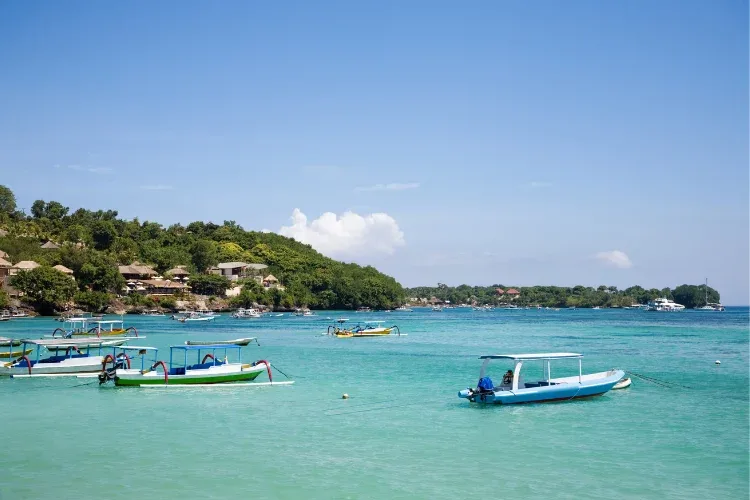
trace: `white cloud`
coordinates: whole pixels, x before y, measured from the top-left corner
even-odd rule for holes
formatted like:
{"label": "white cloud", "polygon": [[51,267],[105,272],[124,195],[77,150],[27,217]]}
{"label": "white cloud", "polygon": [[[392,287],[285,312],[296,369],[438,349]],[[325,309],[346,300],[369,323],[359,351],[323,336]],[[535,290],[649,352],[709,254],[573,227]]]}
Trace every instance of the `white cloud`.
{"label": "white cloud", "polygon": [[396,248],[405,244],[404,236],[397,223],[392,217],[384,213],[376,213],[363,216],[349,211],[339,216],[329,211],[309,223],[306,215],[295,207],[291,219],[291,226],[282,226],[278,233],[310,245],[326,256],[356,260],[362,257],[377,255],[389,255],[394,253]]}
{"label": "white cloud", "polygon": [[71,170],[87,172],[98,174],[108,174],[113,172],[113,169],[109,167],[97,167],[85,166],[76,164],[66,165],[55,164],[54,168],[58,169],[62,168],[66,168]]}
{"label": "white cloud", "polygon": [[139,189],[146,190],[157,191],[174,190],[173,186],[169,185],[142,185]]}
{"label": "white cloud", "polygon": [[627,254],[619,250],[613,250],[611,251],[605,251],[597,253],[595,256],[599,261],[608,265],[623,269],[631,268],[633,264]]}
{"label": "white cloud", "polygon": [[420,183],[391,183],[389,184],[377,184],[372,186],[364,187],[357,187],[354,191],[399,191],[404,190],[415,189],[420,187]]}
{"label": "white cloud", "polygon": [[529,187],[534,188],[540,188],[551,187],[553,183],[542,181],[533,181],[529,183]]}

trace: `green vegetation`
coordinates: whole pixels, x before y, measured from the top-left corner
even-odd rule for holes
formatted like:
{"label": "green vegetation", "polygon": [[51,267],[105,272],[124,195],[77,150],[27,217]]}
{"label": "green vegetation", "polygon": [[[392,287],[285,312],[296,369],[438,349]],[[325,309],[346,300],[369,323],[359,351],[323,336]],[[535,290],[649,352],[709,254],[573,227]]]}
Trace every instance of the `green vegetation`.
{"label": "green vegetation", "polygon": [[25,300],[32,305],[42,314],[51,314],[72,300],[76,292],[76,284],[69,276],[50,267],[42,266],[31,270],[20,272],[11,278],[11,285],[25,294]]}
{"label": "green vegetation", "polygon": [[[136,261],[154,266],[161,274],[178,265],[185,265],[191,273],[190,283],[196,293],[223,295],[226,280],[220,277],[202,274],[219,262],[234,261],[267,264],[269,272],[279,279],[285,290],[259,288],[245,283],[247,289],[241,300],[283,307],[305,306],[321,309],[349,309],[364,306],[375,308],[392,308],[404,302],[403,288],[396,280],[379,272],[372,267],[337,262],[320,254],[309,246],[279,235],[245,230],[234,221],[225,221],[221,225],[208,222],[193,222],[185,226],[177,224],[166,227],[154,222],[118,219],[117,211],[71,210],[58,202],[38,200],[33,203],[30,217],[17,211],[13,193],[4,186],[0,186],[0,227],[8,231],[8,235],[0,238],[0,248],[9,254],[12,261],[33,260],[48,268],[60,263],[74,271],[75,282],[67,278],[73,286],[73,292],[57,290],[58,282],[49,281],[55,300],[44,302],[46,310],[64,300],[71,301],[76,292],[98,292],[112,296],[120,294],[125,283],[117,269],[117,264],[130,264]],[[103,295],[79,295],[87,305],[98,306]],[[129,296],[125,302],[131,305],[152,306],[155,302]],[[42,249],[40,244],[49,240],[61,244],[61,249]],[[22,279],[19,283],[24,288],[27,283]]]}
{"label": "green vegetation", "polygon": [[[519,306],[568,307],[625,307],[634,304],[644,304],[653,299],[660,297],[667,297],[689,308],[700,306],[704,304],[705,285],[682,285],[673,290],[668,288],[647,290],[639,286],[634,286],[619,291],[617,287],[601,285],[597,288],[580,286],[570,287],[541,286],[527,287],[513,287],[521,293],[518,297],[511,300],[508,295],[498,295],[496,289],[508,290],[506,285],[494,285],[487,287],[472,287],[465,284],[454,288],[439,283],[437,287],[418,287],[405,290],[407,297],[422,299],[435,298],[455,304],[465,303],[492,304],[512,303]],[[715,290],[708,286],[709,302],[720,302],[720,294]]]}

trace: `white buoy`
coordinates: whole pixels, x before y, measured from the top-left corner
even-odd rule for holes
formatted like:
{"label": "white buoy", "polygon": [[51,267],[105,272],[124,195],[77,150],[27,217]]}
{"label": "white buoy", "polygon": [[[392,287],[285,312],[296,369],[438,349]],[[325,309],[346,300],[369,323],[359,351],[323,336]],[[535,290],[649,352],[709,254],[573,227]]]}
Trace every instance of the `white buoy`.
{"label": "white buoy", "polygon": [[345,392],[342,396],[342,399],[348,399],[349,397],[350,396],[346,393]]}
{"label": "white buoy", "polygon": [[721,361],[720,360],[716,360],[715,363],[716,365],[720,365],[721,363]]}

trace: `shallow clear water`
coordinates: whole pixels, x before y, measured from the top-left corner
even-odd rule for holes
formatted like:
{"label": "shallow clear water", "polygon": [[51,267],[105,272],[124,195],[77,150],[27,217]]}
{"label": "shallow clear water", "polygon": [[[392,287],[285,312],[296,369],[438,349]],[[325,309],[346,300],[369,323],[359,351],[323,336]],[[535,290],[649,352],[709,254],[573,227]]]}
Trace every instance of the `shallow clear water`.
{"label": "shallow clear water", "polygon": [[[190,338],[213,340],[257,335],[262,345],[245,348],[243,360],[267,359],[296,380],[295,386],[169,390],[99,387],[96,379],[0,379],[3,440],[0,456],[0,498],[235,498],[468,498],[748,498],[748,308],[731,308],[723,313],[686,312],[669,314],[610,310],[475,312],[467,309],[363,314],[322,312],[319,316],[236,320],[223,316],[211,324],[180,324],[165,318],[125,317],[146,339],[137,343],[159,347],[162,359],[168,358],[168,347]],[[632,387],[592,399],[563,403],[481,408],[456,397],[457,390],[476,384],[479,367],[478,355],[489,353],[571,351],[584,353],[584,373],[617,367],[689,387],[667,388],[634,378]],[[405,337],[338,339],[320,335],[332,319],[343,314],[353,320],[380,319],[400,325]],[[0,322],[0,336],[42,337],[59,325],[48,318]],[[553,376],[577,372],[577,362],[553,362]],[[498,365],[491,375],[499,377],[506,366]]]}

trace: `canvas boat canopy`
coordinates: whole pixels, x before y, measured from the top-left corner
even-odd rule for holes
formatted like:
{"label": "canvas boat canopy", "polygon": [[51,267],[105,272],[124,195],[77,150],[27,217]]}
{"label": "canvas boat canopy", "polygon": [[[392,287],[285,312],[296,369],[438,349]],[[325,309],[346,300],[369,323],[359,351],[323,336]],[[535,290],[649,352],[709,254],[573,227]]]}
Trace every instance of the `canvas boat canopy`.
{"label": "canvas boat canopy", "polygon": [[489,355],[482,356],[478,359],[500,359],[523,360],[541,360],[564,359],[580,358],[584,355],[576,353],[540,353],[536,354],[511,354]]}

